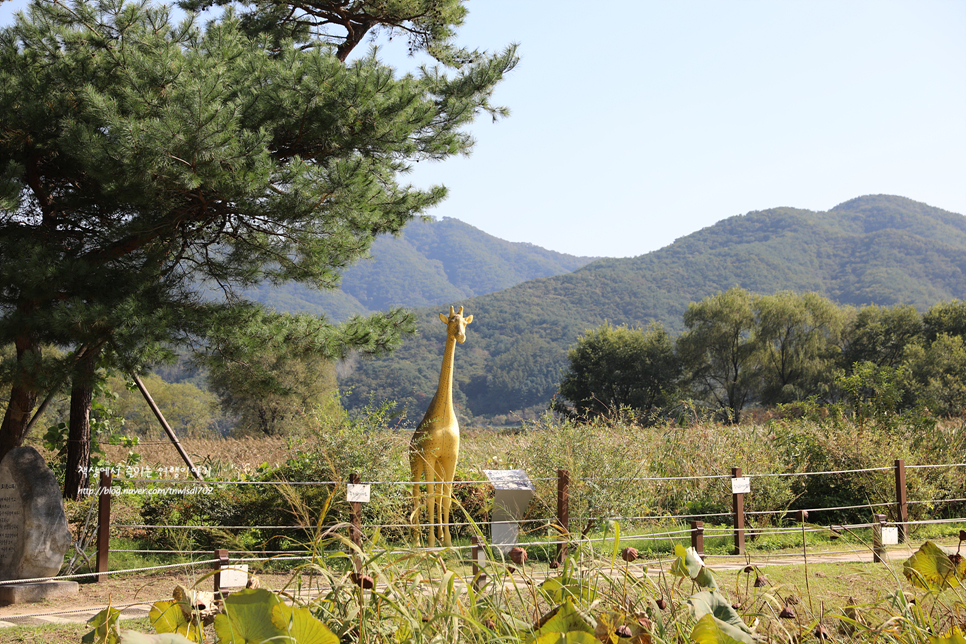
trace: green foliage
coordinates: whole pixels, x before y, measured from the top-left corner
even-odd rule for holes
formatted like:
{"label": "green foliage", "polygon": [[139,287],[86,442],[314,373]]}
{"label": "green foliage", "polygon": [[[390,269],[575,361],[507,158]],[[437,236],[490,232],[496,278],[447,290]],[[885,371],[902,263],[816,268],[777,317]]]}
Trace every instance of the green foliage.
{"label": "green foliage", "polygon": [[934,341],[944,334],[951,336],[966,336],[966,301],[955,300],[940,302],[931,307],[923,316],[924,333],[927,340]]}
{"label": "green foliage", "polygon": [[670,336],[662,326],[654,325],[645,330],[611,326],[606,323],[584,334],[568,353],[569,366],[562,375],[559,390],[562,397],[572,402],[574,411],[579,417],[610,415],[615,411],[626,408],[635,412],[643,419],[654,418],[660,411],[673,406],[681,370]]}
{"label": "green foliage", "polygon": [[888,366],[880,366],[868,361],[854,363],[850,374],[841,376],[836,381],[837,386],[841,389],[850,407],[853,417],[860,428],[872,422],[880,427],[892,427],[898,424],[901,419],[899,415],[904,397],[903,381],[907,375],[898,369]]}
{"label": "green foliage", "polygon": [[762,354],[762,385],[758,397],[763,405],[773,405],[803,400],[827,392],[830,371],[838,356],[839,346],[845,320],[845,312],[829,300],[816,293],[797,294],[785,291],[759,298],[756,305],[756,341]]}
{"label": "green foliage", "polygon": [[689,383],[700,396],[713,400],[717,407],[734,423],[739,422],[742,409],[750,401],[760,384],[762,356],[754,336],[756,323],[755,310],[758,298],[741,288],[734,288],[690,305],[684,315],[684,322],[688,330],[678,340],[679,351],[688,372]]}
{"label": "green foliage", "polygon": [[[157,375],[151,374],[142,377],[142,381],[169,424],[179,437],[206,437],[215,433],[215,425],[219,420],[218,402],[214,395],[189,382],[179,383],[167,382]],[[107,384],[115,393],[117,414],[123,418],[124,427],[130,432],[139,436],[166,439],[166,435],[142,394],[132,382],[127,382],[119,377],[112,377]]]}
{"label": "green foliage", "polygon": [[[40,344],[99,347],[109,339],[125,368],[140,368],[160,357],[159,343],[191,340],[249,314],[253,307],[240,301],[236,289],[264,282],[298,281],[320,289],[336,288],[341,270],[365,253],[378,234],[393,233],[446,196],[439,185],[422,190],[396,182],[414,161],[443,159],[470,151],[472,139],[464,129],[481,111],[497,116],[507,112],[489,101],[494,87],[517,61],[512,47],[495,55],[461,52],[449,40],[466,12],[460,0],[361,8],[366,28],[351,29],[336,50],[346,53],[368,29],[381,26],[408,32],[449,68],[424,68],[415,74],[399,75],[372,53],[350,64],[329,47],[304,39],[322,36],[301,22],[278,27],[298,12],[294,6],[265,4],[242,17],[230,10],[201,27],[192,16],[174,26],[169,7],[105,0],[70,4],[38,2],[0,34],[0,130],[7,133],[0,144],[0,248],[24,261],[0,263],[0,340],[17,342],[17,375],[11,397],[26,416],[47,384]],[[353,319],[338,327],[320,320],[329,359],[344,357],[354,348],[370,354],[392,346],[409,316],[400,313]],[[26,419],[7,413],[0,438],[0,452],[22,441]],[[196,290],[204,285],[208,302]]]}
{"label": "green foliage", "polygon": [[345,355],[347,345],[375,354],[386,351],[405,333],[413,331],[409,318],[397,311],[384,315],[382,324],[356,328],[353,337],[338,337],[323,320],[303,314],[280,314],[255,308],[242,316],[236,316],[212,335],[215,347],[211,353],[196,359],[206,367],[210,385],[217,394],[225,411],[237,418],[234,429],[235,435],[260,434],[271,436],[292,435],[298,433],[306,415],[314,409],[339,405],[334,399],[337,393],[333,356]]}
{"label": "green foliage", "polygon": [[919,404],[941,416],[960,416],[966,413],[966,334],[955,336],[942,333],[925,346],[917,343],[907,346],[904,355],[904,365],[911,378],[910,387],[914,389],[913,396]]}
{"label": "green foliage", "polygon": [[923,333],[923,318],[913,306],[886,307],[871,305],[860,309],[851,324],[846,334],[847,341],[841,357],[842,365],[847,368],[856,363],[869,362],[882,366],[897,368],[901,363],[905,347],[919,340]]}
{"label": "green foliage", "polygon": [[[101,469],[109,469],[117,464],[107,459],[101,444],[120,445],[130,448],[136,448],[140,438],[122,432],[127,429],[119,402],[119,396],[111,386],[109,379],[102,377],[95,380],[90,415],[90,457],[88,462],[78,465],[87,471],[80,480],[87,480],[89,474]],[[48,427],[42,438],[42,444],[45,449],[54,455],[46,460],[48,465],[55,473],[59,480],[63,480],[66,473],[69,438],[69,427],[65,421]],[[118,465],[134,466],[140,463],[141,457],[137,451],[129,451],[126,460]]]}
{"label": "green foliage", "polygon": [[[222,525],[302,525],[302,530],[252,530],[235,533],[231,538],[244,548],[276,549],[304,544],[322,515],[330,522],[349,521],[349,510],[344,487],[352,473],[360,473],[368,480],[389,481],[408,481],[408,466],[403,457],[407,445],[405,437],[385,429],[392,422],[388,406],[371,409],[354,419],[337,408],[326,405],[311,410],[302,417],[303,429],[292,441],[294,449],[291,457],[279,467],[261,467],[256,478],[276,485],[217,486],[212,494],[171,498],[149,497],[141,511],[146,521],[153,524],[217,526]],[[389,486],[363,507],[363,522],[405,524],[410,510],[409,491],[406,486]],[[193,530],[187,543],[181,543],[183,530],[159,530],[153,537],[160,545],[212,548],[228,537],[223,531]],[[323,481],[331,484],[317,486],[283,485],[301,481]],[[403,530],[388,530],[394,536],[402,535]]]}

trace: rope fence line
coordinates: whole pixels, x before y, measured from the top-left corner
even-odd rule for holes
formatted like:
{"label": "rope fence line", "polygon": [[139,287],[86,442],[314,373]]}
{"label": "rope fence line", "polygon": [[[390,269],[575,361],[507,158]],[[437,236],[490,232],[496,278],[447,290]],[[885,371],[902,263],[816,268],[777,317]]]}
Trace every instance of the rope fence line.
{"label": "rope fence line", "polygon": [[[558,516],[515,520],[484,521],[492,525],[511,524],[537,527],[523,528],[521,535],[538,534],[540,530],[558,531],[562,537],[516,543],[520,546],[557,547],[558,560],[572,545],[614,542],[614,534],[589,537],[585,534],[590,527],[611,521],[684,523],[690,519],[690,528],[620,535],[623,542],[689,541],[702,554],[704,536],[715,539],[734,537],[734,556],[748,556],[744,548],[745,537],[791,534],[814,534],[872,527],[874,533],[885,524],[886,515],[876,513],[872,522],[833,526],[806,524],[807,514],[840,511],[894,509],[892,525],[898,527],[901,541],[907,541],[909,526],[917,525],[966,522],[966,519],[950,518],[909,521],[908,504],[948,504],[966,501],[960,498],[907,501],[906,497],[905,464],[898,459],[893,467],[859,468],[850,470],[742,475],[742,468],[732,468],[732,475],[721,474],[690,476],[618,478],[588,477],[572,479],[594,488],[608,482],[625,483],[692,480],[699,481],[731,479],[732,511],[672,515],[600,516],[569,516],[570,474],[560,469],[556,478],[548,477],[526,479],[531,483],[557,480]],[[894,471],[896,479],[896,501],[891,501],[821,508],[744,511],[744,497],[752,490],[748,482],[754,478],[849,474]],[[75,574],[73,578],[147,571],[225,562],[228,555],[228,550],[219,550],[225,558],[107,572],[110,528],[136,529],[239,530],[324,530],[330,533],[347,527],[350,540],[361,550],[362,515],[360,502],[347,498],[352,512],[351,522],[325,525],[216,525],[110,524],[110,504],[112,494],[117,494],[114,483],[216,485],[307,486],[339,486],[362,483],[360,475],[353,474],[348,481],[200,481],[184,478],[111,478],[110,473],[102,472],[99,500],[99,517],[106,503],[106,520],[99,518],[97,573]],[[303,560],[317,555],[299,555],[300,550],[249,551],[237,551],[237,554],[271,555],[232,560],[237,562],[282,561]],[[772,515],[787,517],[791,514],[802,526],[745,526],[746,517]],[[445,525],[441,523],[414,525],[410,523],[366,523],[366,529],[421,529]],[[463,551],[480,546],[474,545],[451,548],[421,548],[418,552]],[[368,481],[367,486],[394,485],[413,486],[413,481]],[[704,525],[704,519],[730,519],[731,526]],[[489,480],[449,481],[457,485],[494,484]],[[570,529],[571,520],[588,523],[583,533]],[[445,524],[451,527],[479,526],[482,522],[467,521]],[[115,552],[158,554],[173,552],[130,549]],[[951,464],[910,467],[961,467],[965,464]],[[179,554],[199,555],[205,551],[179,551]],[[122,494],[138,492],[122,486]],[[334,551],[349,556],[345,549]]]}
{"label": "rope fence line", "polygon": [[[339,528],[341,524],[305,525],[188,525],[166,524],[116,524],[112,523],[110,527],[126,529],[196,529],[200,530],[243,529],[288,530],[330,530]],[[697,518],[720,517],[730,517],[733,513],[723,512],[711,513],[676,515],[642,515],[572,516],[570,520],[619,521],[668,521]],[[763,511],[746,511],[744,516],[773,515],[786,515],[801,512],[812,513],[894,506],[895,502],[882,502],[859,505]],[[480,526],[480,522],[466,521],[465,522],[433,523],[421,523],[417,525],[410,523],[366,523],[369,528],[388,528],[441,527],[445,525],[452,527]],[[488,525],[513,525],[531,523],[538,523],[551,528],[555,523],[549,518],[524,518],[518,521],[507,520],[499,521],[484,521]],[[911,504],[966,502],[966,498],[936,499],[907,502]],[[747,530],[761,532],[773,529],[765,527],[754,527]],[[916,522],[912,521],[900,522],[907,525],[933,522],[928,520]],[[111,550],[115,552],[154,552],[145,550]],[[959,519],[941,519],[934,522],[955,522]],[[866,527],[873,524],[860,524]]]}
{"label": "rope fence line", "polygon": [[44,577],[25,579],[0,580],[0,585],[28,583],[81,578],[87,578],[93,576],[118,574],[150,571],[183,567],[218,563],[220,559],[208,559],[196,561],[145,567],[130,569],[111,571],[81,573],[69,575]]}
{"label": "rope fence line", "polygon": [[[670,481],[728,479],[733,477],[727,474],[660,477],[630,477],[626,478],[616,477],[586,477],[571,479],[592,482],[655,482]],[[296,481],[206,480],[202,483],[217,485],[316,486],[334,486],[345,485],[348,481]],[[745,474],[745,478],[773,478],[830,475],[890,471],[895,467],[884,467],[804,472]],[[115,477],[115,482],[162,483],[174,483],[199,484],[199,480],[187,478],[137,478]],[[905,469],[950,468],[966,467],[966,463],[907,465]],[[436,481],[437,484],[492,484],[492,481],[488,480],[466,480]],[[415,484],[411,481],[377,481],[362,481],[368,485],[394,485],[411,486]],[[545,482],[556,481],[554,477],[528,478],[532,482]],[[422,480],[421,485],[427,484]]]}

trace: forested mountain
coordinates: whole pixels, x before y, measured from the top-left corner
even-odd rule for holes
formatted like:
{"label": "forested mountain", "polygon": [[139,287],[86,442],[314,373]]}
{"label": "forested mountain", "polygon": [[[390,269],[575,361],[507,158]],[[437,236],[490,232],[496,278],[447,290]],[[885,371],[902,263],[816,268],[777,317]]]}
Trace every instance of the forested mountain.
{"label": "forested mountain", "polygon": [[682,316],[689,303],[735,286],[763,295],[785,290],[818,292],[841,304],[913,304],[922,310],[941,300],[966,299],[966,217],[900,197],[868,196],[851,200],[823,213],[782,207],[733,217],[680,239],[665,248],[631,259],[601,259],[571,273],[526,282],[508,289],[472,298],[453,298],[451,302],[419,310],[419,333],[388,358],[358,363],[341,381],[349,406],[390,398],[405,405],[416,421],[436,390],[444,333],[436,314],[450,304],[463,305],[475,319],[456,355],[455,396],[466,415],[501,415],[545,407],[555,392],[568,348],[585,331],[607,321],[639,327],[657,320],[676,333],[683,329]]}
{"label": "forested mountain", "polygon": [[335,321],[341,321],[353,314],[361,314],[397,307],[420,307],[437,305],[502,290],[529,280],[570,272],[595,260],[591,257],[577,257],[544,249],[531,244],[509,242],[495,237],[456,219],[444,218],[432,221],[415,220],[406,226],[398,238],[387,235],[377,238],[371,249],[371,259],[361,261],[344,272],[341,291],[325,293],[292,284],[279,289],[266,285],[249,291],[249,297],[286,311],[325,314]]}

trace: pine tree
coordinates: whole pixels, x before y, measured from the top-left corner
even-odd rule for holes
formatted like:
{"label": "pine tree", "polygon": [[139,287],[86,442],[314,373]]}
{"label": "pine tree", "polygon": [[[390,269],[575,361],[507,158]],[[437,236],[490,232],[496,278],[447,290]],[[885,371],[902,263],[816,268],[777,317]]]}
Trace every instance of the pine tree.
{"label": "pine tree", "polygon": [[[398,232],[408,221],[445,198],[442,186],[419,191],[396,180],[416,160],[439,160],[469,151],[473,140],[461,129],[482,111],[503,114],[489,103],[493,88],[516,61],[512,48],[498,54],[447,58],[449,29],[462,21],[461,2],[443,2],[452,16],[431,19],[422,43],[449,66],[399,76],[374,53],[348,64],[338,46],[303,46],[313,33],[295,30],[295,39],[283,39],[271,12],[238,17],[232,10],[202,28],[190,18],[174,26],[168,8],[118,0],[80,1],[68,6],[59,2],[34,2],[26,15],[0,33],[0,340],[17,346],[9,403],[0,431],[0,457],[20,442],[39,395],[58,385],[76,366],[68,360],[45,363],[40,349],[45,343],[94,349],[109,344],[120,365],[137,368],[151,359],[159,342],[203,333],[243,303],[236,289],[257,283],[296,280],[321,288],[336,288],[341,271],[366,252],[377,234]],[[337,326],[320,322],[318,350],[335,358],[356,347],[376,351],[392,347],[410,317],[398,310]]]}

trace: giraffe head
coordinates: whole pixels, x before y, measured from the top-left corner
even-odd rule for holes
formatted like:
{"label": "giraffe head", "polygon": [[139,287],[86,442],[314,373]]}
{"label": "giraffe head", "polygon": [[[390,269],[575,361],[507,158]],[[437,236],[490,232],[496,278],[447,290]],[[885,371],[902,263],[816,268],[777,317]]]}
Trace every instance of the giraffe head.
{"label": "giraffe head", "polygon": [[458,343],[462,343],[466,340],[465,331],[465,327],[473,321],[473,316],[470,315],[464,318],[462,314],[464,309],[461,305],[458,312],[454,312],[454,307],[451,305],[449,316],[441,313],[438,315],[442,321],[447,324],[447,335],[455,337]]}

